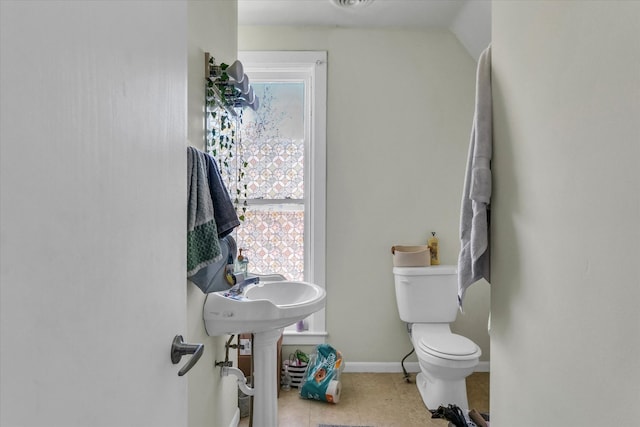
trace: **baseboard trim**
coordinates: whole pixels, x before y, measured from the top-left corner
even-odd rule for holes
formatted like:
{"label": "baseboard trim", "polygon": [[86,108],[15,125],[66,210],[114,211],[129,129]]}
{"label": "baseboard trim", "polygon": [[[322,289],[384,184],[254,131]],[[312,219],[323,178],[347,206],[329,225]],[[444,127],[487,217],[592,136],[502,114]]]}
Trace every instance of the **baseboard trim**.
{"label": "baseboard trim", "polygon": [[[344,372],[349,373],[349,372],[358,373],[399,373],[403,372],[401,362],[350,362],[346,361],[345,363]],[[474,372],[490,372],[490,361],[480,361],[474,370]],[[414,373],[420,372],[420,370],[418,362],[406,362],[404,365],[407,372]]]}
{"label": "baseboard trim", "polygon": [[238,427],[240,420],[240,412],[239,408],[236,408],[236,410],[230,424],[229,423],[229,427]]}
{"label": "baseboard trim", "polygon": [[488,361],[480,361],[479,363],[474,370],[474,372],[490,372],[490,362]]}

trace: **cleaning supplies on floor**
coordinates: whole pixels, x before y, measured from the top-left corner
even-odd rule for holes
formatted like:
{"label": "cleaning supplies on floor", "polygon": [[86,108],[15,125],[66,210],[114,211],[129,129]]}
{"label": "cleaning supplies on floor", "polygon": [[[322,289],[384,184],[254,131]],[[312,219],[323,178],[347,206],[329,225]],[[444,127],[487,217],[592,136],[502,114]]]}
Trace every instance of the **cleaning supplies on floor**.
{"label": "cleaning supplies on floor", "polygon": [[437,237],[435,232],[431,232],[432,236],[428,240],[428,246],[430,250],[430,261],[431,265],[440,265],[439,250],[439,238]]}
{"label": "cleaning supplies on floor", "polygon": [[281,385],[281,389],[284,391],[289,391],[291,388],[291,377],[289,373],[288,366],[287,364],[283,364],[282,372]]}
{"label": "cleaning supplies on floor", "polygon": [[300,388],[300,397],[313,400],[324,401],[330,403],[338,403],[340,399],[341,388],[340,375],[343,367],[342,354],[331,346],[327,344],[321,344],[316,347],[315,351],[311,356],[308,366],[303,378],[303,382]]}
{"label": "cleaning supplies on floor", "polygon": [[296,350],[295,353],[290,354],[288,360],[283,361],[283,365],[281,375],[284,379],[285,373],[285,369],[289,376],[290,382],[289,384],[291,388],[299,388],[302,382],[308,365],[309,359],[308,355],[300,350]]}

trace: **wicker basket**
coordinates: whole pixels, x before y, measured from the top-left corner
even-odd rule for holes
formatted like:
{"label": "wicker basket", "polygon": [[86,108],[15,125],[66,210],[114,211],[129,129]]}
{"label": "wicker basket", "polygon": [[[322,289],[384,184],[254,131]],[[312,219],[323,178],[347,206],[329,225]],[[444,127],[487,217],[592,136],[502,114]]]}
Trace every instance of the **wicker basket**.
{"label": "wicker basket", "polygon": [[429,246],[408,246],[394,245],[391,249],[393,256],[393,263],[394,267],[419,267],[430,266],[430,261],[431,259]]}

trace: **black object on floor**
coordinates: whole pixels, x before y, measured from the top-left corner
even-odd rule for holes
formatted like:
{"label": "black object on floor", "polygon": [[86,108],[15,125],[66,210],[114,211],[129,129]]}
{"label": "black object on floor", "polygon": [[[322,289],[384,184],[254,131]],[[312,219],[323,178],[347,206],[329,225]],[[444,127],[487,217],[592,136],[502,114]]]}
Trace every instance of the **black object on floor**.
{"label": "black object on floor", "polygon": [[319,424],[318,427],[373,427],[371,426],[354,426],[340,425],[336,425],[330,424],[332,425],[326,424]]}
{"label": "black object on floor", "polygon": [[429,410],[432,414],[432,418],[443,418],[447,420],[451,423],[456,427],[469,427],[467,423],[463,412],[458,406],[450,403],[447,407],[443,406],[439,406],[438,410]]}

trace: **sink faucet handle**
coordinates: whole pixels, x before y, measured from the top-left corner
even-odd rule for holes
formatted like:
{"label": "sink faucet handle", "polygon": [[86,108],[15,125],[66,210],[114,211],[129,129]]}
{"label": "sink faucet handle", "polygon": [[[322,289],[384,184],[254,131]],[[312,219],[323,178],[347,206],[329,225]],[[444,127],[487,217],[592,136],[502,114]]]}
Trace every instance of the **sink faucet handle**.
{"label": "sink faucet handle", "polygon": [[244,275],[240,274],[236,274],[238,275],[234,275],[236,279],[236,284],[231,288],[229,292],[233,294],[238,295],[243,292],[245,287],[251,284],[255,284],[259,283],[260,279],[258,276],[248,278],[244,280]]}
{"label": "sink faucet handle", "polygon": [[254,277],[249,278],[244,281],[246,284],[245,286],[249,284],[256,284],[260,282],[260,277],[256,276]]}
{"label": "sink faucet handle", "polygon": [[243,273],[232,273],[233,283],[235,285],[236,285],[244,281],[245,279],[245,277]]}

